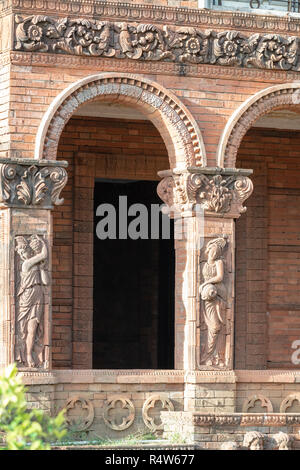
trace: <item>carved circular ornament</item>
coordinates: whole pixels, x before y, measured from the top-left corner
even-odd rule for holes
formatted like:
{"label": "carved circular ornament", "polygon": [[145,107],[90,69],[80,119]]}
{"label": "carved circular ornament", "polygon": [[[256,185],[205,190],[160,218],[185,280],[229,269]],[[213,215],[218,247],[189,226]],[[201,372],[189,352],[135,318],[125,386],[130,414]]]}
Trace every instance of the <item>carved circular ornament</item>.
{"label": "carved circular ornament", "polygon": [[[66,421],[69,426],[73,426],[77,431],[83,431],[89,428],[93,422],[94,418],[94,409],[93,405],[91,401],[82,397],[76,396],[77,397],[70,398],[67,402],[64,408],[66,409],[66,413],[65,417]],[[73,410],[78,407],[82,409],[79,416],[75,415],[71,416],[68,416],[68,411]]]}
{"label": "carved circular ornament", "polygon": [[159,395],[153,395],[146,400],[143,406],[142,412],[143,420],[146,426],[152,431],[162,430],[162,423],[157,423],[158,413],[154,415],[153,410],[155,413],[155,408],[159,410],[159,401],[160,403],[160,411],[174,411],[174,406],[172,402],[169,398]]}
{"label": "carved circular ornament", "polygon": [[118,431],[123,431],[131,426],[135,418],[135,408],[132,402],[129,398],[120,395],[116,395],[108,398],[104,406],[103,415],[104,421],[107,426],[112,429]]}

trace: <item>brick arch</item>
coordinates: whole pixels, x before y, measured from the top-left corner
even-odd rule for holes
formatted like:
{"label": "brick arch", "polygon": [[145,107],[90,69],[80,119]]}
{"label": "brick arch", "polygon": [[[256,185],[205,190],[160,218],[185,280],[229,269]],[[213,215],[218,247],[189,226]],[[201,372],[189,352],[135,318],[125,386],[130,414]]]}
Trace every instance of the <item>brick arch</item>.
{"label": "brick arch", "polygon": [[137,75],[121,73],[103,73],[89,76],[76,82],[60,93],[54,100],[43,117],[37,133],[35,151],[35,159],[55,160],[60,136],[64,127],[73,114],[82,104],[93,101],[118,102],[135,108],[142,112],[158,129],[165,143],[168,153],[171,168],[184,168],[195,165],[206,166],[206,159],[205,150],[201,134],[197,124],[191,114],[187,109],[173,93],[156,83]]}
{"label": "brick arch", "polygon": [[236,164],[237,153],[242,140],[247,131],[249,130],[257,119],[271,111],[277,109],[289,107],[294,107],[300,103],[300,82],[276,85],[262,90],[250,97],[232,114],[225,127],[219,142],[217,153],[217,165],[223,167],[234,168]]}

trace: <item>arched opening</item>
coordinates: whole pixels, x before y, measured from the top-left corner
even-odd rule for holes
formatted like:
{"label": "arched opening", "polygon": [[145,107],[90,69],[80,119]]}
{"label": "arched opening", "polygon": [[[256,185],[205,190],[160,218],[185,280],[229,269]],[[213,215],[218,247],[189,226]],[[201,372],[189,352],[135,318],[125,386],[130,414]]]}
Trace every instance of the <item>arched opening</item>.
{"label": "arched opening", "polygon": [[[66,202],[60,211],[56,210],[53,229],[54,239],[53,278],[53,366],[61,368],[92,368],[93,364],[97,367],[118,368],[130,367],[147,368],[173,368],[173,322],[168,321],[173,309],[171,292],[175,281],[173,247],[164,250],[159,248],[160,256],[147,256],[153,267],[156,258],[156,273],[160,271],[155,290],[153,279],[148,285],[143,298],[144,305],[137,304],[140,312],[148,312],[147,295],[151,291],[150,304],[154,305],[157,326],[155,335],[147,323],[141,323],[142,336],[147,336],[143,346],[147,345],[147,352],[142,354],[136,346],[132,353],[133,361],[121,361],[125,350],[128,354],[130,349],[128,344],[119,349],[116,356],[118,360],[114,361],[109,348],[106,357],[111,356],[111,363],[104,364],[100,361],[101,347],[98,359],[93,358],[93,326],[93,314],[96,298],[100,291],[93,289],[94,283],[91,258],[94,254],[94,201],[108,203],[98,198],[95,188],[102,184],[101,194],[105,193],[104,186],[109,184],[119,188],[116,192],[120,196],[125,187],[124,179],[131,189],[138,182],[158,182],[157,171],[168,169],[184,169],[194,165],[206,166],[206,156],[201,134],[197,124],[187,109],[173,93],[152,81],[136,75],[117,73],[101,73],[81,79],[64,90],[53,100],[40,124],[36,139],[35,158],[49,160],[61,159],[76,162],[69,167],[69,186],[65,193]],[[120,127],[123,119],[135,122],[131,131],[125,129],[120,136],[118,126],[113,138],[110,134],[113,119]],[[138,190],[140,202],[145,203],[148,208],[158,200],[152,190],[153,199],[143,200],[147,193],[146,183]],[[143,255],[133,255],[121,263],[132,270]],[[137,121],[143,121],[148,128],[141,141],[136,133]],[[158,146],[163,149],[161,155],[156,154],[151,141],[152,131],[159,141]],[[109,329],[107,336],[111,336],[110,347],[114,339],[111,332],[118,330],[118,323],[113,327],[106,322],[105,327]],[[79,118],[84,125],[82,130],[73,134],[73,125]],[[118,144],[118,137],[122,142],[123,147],[118,156],[111,155]],[[102,118],[102,125],[95,125],[89,121]],[[134,277],[139,281],[145,276],[142,271]],[[162,256],[169,250],[169,261]],[[102,142],[106,140],[106,150],[102,150]],[[104,302],[100,295],[99,305],[103,307]],[[125,286],[122,293],[129,294]],[[105,313],[109,318],[110,312],[106,309]],[[153,313],[150,322],[155,323]],[[157,340],[157,331],[162,336]],[[111,187],[105,194],[112,192]],[[158,298],[154,303],[154,294]],[[114,302],[119,307],[122,303]],[[109,289],[104,289],[106,295]]]}
{"label": "arched opening", "polygon": [[[132,239],[124,233],[124,226],[120,227],[120,217],[125,216],[125,230],[136,217],[128,213],[133,204],[142,204],[150,215],[153,204],[162,204],[155,191],[159,180],[157,172],[168,167],[168,153],[161,136],[152,123],[140,112],[122,104],[107,102],[100,103],[96,100],[80,107],[67,123],[61,135],[56,158],[68,161],[69,182],[64,192],[65,204],[54,209],[53,241],[53,368],[138,369],[172,369],[174,365],[174,244],[172,234],[169,239],[162,239],[162,235],[151,237],[151,217],[148,218],[148,234],[142,226],[144,238]],[[108,215],[98,207],[104,204],[113,206],[116,216],[116,231],[107,239],[101,239],[99,224]],[[112,228],[105,225],[105,230]]]}
{"label": "arched opening", "polygon": [[[256,107],[256,120],[248,120],[247,111],[236,124],[236,128],[244,128],[243,136],[232,136],[231,142],[241,140],[237,152],[236,168],[253,168],[254,191],[247,204],[247,211],[236,223],[236,297],[235,320],[235,368],[240,369],[294,369],[298,367],[296,350],[300,335],[300,237],[299,233],[300,213],[300,108],[289,89],[284,91],[277,90],[273,97],[265,96],[265,105]],[[228,147],[228,155],[233,155],[233,149]],[[270,109],[272,99],[274,107]]]}

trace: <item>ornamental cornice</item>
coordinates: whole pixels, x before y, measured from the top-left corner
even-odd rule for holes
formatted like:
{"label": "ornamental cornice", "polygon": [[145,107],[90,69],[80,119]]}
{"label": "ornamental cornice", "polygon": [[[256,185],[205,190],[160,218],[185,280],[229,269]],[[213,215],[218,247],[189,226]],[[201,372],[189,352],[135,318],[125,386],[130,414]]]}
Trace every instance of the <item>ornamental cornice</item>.
{"label": "ornamental cornice", "polygon": [[128,20],[133,21],[154,21],[158,23],[197,26],[220,28],[239,29],[246,31],[257,31],[287,33],[300,34],[300,24],[299,19],[289,16],[261,15],[251,13],[234,11],[217,11],[206,9],[196,9],[180,7],[173,7],[154,5],[145,3],[135,4],[116,2],[108,2],[96,0],[71,0],[62,2],[59,0],[2,0],[0,3],[0,14],[4,15],[11,13],[32,14],[33,10],[36,14],[50,14],[54,13],[59,16],[72,15],[79,15],[83,17],[95,17],[103,19],[117,19],[120,21]]}
{"label": "ornamental cornice", "polygon": [[[258,33],[246,35],[240,30],[207,30],[194,26],[178,26],[166,22],[162,25],[153,22],[131,22],[123,20],[115,21],[92,17],[88,18],[80,17],[74,18],[43,15],[15,15],[15,25],[13,49],[17,51],[64,54],[87,57],[96,57],[157,62],[170,62],[177,63],[183,66],[193,64],[232,66],[243,68],[250,68],[285,71],[289,70],[298,72],[300,68],[300,38],[296,36],[283,36],[273,33],[262,34]],[[184,74],[184,70],[178,72]]]}

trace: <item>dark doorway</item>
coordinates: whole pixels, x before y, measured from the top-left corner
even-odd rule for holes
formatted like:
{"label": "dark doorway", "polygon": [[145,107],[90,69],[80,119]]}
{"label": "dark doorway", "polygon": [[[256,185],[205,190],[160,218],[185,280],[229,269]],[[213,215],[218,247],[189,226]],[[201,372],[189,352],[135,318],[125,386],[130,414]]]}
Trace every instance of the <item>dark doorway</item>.
{"label": "dark doorway", "polygon": [[[94,243],[94,304],[93,327],[93,369],[172,369],[174,365],[174,294],[175,264],[173,230],[173,224],[171,220],[171,237],[163,240],[160,234],[159,239],[119,239],[119,196],[126,196],[128,209],[132,204],[144,204],[151,214],[150,204],[162,204],[156,193],[157,181],[152,181],[96,180],[94,193],[95,215],[98,205],[108,203],[115,207],[117,216],[116,239],[99,239],[96,233],[97,224],[103,217],[95,217]],[[137,218],[128,216],[128,223]],[[148,225],[150,234],[150,218]]]}

